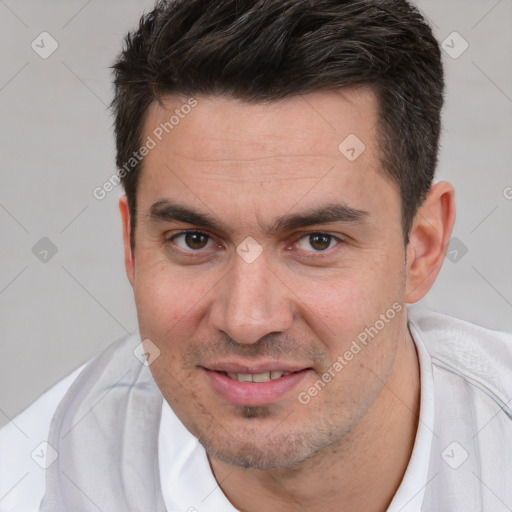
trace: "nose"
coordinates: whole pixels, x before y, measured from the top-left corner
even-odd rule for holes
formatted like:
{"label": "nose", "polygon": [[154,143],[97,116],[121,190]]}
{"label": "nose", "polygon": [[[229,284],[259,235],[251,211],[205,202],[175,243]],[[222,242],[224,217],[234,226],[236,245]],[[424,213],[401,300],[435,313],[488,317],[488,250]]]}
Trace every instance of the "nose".
{"label": "nose", "polygon": [[264,252],[253,263],[248,263],[236,255],[232,268],[218,284],[217,293],[210,310],[210,322],[212,327],[225,333],[232,339],[240,344],[252,344],[256,342],[267,334],[284,332],[291,327],[293,316],[293,303],[291,299],[292,293],[269,266]]}

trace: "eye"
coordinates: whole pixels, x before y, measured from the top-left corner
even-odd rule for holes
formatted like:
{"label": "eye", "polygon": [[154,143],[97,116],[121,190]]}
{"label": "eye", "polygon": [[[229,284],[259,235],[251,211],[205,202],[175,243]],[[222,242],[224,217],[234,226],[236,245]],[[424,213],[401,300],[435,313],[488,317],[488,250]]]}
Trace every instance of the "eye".
{"label": "eye", "polygon": [[315,232],[301,237],[297,243],[297,247],[302,250],[310,251],[312,247],[314,252],[325,252],[335,246],[342,241],[340,239],[332,235],[325,233],[319,232]]}
{"label": "eye", "polygon": [[202,249],[209,248],[208,243],[212,243],[209,235],[198,231],[187,231],[176,234],[169,239],[171,241],[181,249],[189,252],[194,251],[198,251]]}

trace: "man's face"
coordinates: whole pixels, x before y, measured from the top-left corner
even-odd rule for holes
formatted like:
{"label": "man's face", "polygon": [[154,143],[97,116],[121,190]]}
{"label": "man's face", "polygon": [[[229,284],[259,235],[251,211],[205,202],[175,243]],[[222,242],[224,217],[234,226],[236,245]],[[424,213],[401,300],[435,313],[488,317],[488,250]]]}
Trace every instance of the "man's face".
{"label": "man's face", "polygon": [[[398,188],[381,174],[376,140],[377,106],[375,95],[367,89],[319,92],[267,104],[250,104],[227,98],[198,96],[194,108],[180,108],[188,98],[168,97],[164,108],[155,103],[148,111],[142,141],[150,137],[157,143],[146,157],[137,190],[137,220],[133,284],[142,340],[150,339],[161,352],[150,367],[163,396],[186,427],[203,443],[210,455],[228,463],[262,469],[292,465],[343,439],[357,424],[374,401],[392,373],[398,349],[405,336],[405,308],[401,309],[405,292],[405,259]],[[157,128],[175,116],[167,133]],[[176,123],[175,108],[182,114]]]}

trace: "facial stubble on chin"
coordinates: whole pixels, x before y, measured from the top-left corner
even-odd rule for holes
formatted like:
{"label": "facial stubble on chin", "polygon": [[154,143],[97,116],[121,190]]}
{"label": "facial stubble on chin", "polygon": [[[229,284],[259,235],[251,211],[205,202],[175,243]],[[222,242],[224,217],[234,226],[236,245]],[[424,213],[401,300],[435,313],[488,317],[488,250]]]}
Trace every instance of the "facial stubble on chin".
{"label": "facial stubble on chin", "polygon": [[270,415],[270,411],[268,407],[264,407],[262,406],[258,407],[244,406],[240,406],[236,408],[241,417],[245,419],[262,419],[266,418]]}

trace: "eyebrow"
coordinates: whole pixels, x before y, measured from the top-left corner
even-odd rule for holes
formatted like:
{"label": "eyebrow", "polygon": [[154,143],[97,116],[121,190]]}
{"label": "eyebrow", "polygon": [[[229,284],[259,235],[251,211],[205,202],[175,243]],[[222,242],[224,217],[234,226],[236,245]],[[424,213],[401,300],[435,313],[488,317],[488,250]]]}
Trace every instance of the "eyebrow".
{"label": "eyebrow", "polygon": [[[296,214],[287,214],[276,219],[268,226],[264,226],[264,234],[271,235],[317,224],[322,224],[340,222],[354,224],[362,223],[369,215],[367,211],[353,208],[341,203],[330,203],[320,207],[306,210]],[[212,215],[197,211],[185,205],[173,202],[166,199],[160,199],[151,206],[148,217],[150,221],[159,222],[184,222],[205,229],[227,233],[232,233],[231,229],[220,222]]]}

